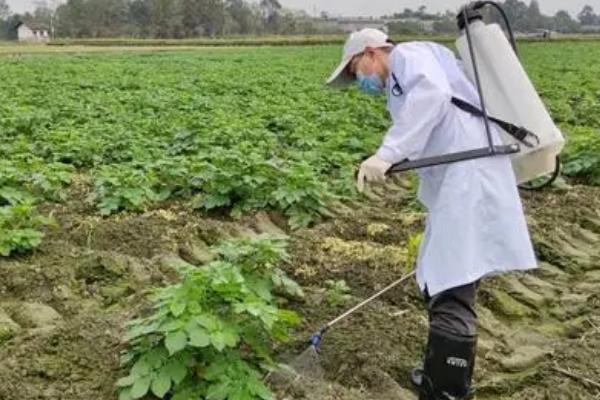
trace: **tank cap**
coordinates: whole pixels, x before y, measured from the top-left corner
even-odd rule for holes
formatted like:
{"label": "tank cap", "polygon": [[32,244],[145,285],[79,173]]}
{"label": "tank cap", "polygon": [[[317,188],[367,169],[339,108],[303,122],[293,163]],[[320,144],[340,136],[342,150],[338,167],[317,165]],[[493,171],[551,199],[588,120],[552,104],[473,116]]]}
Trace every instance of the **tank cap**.
{"label": "tank cap", "polygon": [[467,6],[461,10],[461,11],[457,16],[457,21],[459,30],[465,30],[465,19],[464,15],[466,14],[469,24],[475,21],[483,21],[483,16],[478,10],[471,6]]}

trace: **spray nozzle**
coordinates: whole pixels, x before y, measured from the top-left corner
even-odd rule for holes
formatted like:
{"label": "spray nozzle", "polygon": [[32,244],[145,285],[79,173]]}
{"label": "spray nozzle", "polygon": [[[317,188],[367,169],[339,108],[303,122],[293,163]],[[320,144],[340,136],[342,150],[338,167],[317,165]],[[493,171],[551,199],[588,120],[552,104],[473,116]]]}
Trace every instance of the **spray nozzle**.
{"label": "spray nozzle", "polygon": [[327,330],[327,328],[322,328],[311,337],[309,342],[310,346],[316,350],[318,352],[319,352],[323,336]]}

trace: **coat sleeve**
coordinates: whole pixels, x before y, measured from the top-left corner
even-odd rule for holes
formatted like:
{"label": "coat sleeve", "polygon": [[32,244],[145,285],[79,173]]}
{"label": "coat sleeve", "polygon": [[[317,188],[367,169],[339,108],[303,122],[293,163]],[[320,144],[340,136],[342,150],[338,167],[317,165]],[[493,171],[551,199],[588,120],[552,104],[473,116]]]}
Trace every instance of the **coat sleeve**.
{"label": "coat sleeve", "polygon": [[[413,160],[420,157],[433,131],[441,122],[450,108],[452,95],[449,82],[441,65],[433,53],[426,48],[419,48],[407,50],[395,50],[391,57],[391,68],[402,86],[403,95],[397,98],[390,94],[389,110],[392,116],[393,124],[387,133],[377,153],[377,157],[394,164],[409,159]],[[395,81],[391,80],[391,86]]]}

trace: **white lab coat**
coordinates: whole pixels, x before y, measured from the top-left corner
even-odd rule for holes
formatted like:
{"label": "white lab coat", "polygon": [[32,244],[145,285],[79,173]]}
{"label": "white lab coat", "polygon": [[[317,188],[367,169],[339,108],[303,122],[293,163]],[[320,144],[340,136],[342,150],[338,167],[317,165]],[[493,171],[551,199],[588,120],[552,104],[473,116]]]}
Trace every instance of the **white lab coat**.
{"label": "white lab coat", "polygon": [[[425,233],[417,265],[417,280],[421,290],[427,289],[431,297],[445,290],[475,282],[483,277],[510,271],[531,269],[537,266],[511,162],[508,156],[498,156],[421,169],[418,173],[420,177],[419,199],[429,211]],[[450,50],[437,44],[425,42],[414,42],[397,45],[390,56],[391,68],[404,92],[399,96],[398,87],[393,95],[392,90],[396,83],[391,76],[388,80],[388,109],[394,122],[376,155],[391,163],[470,150],[487,146],[487,142],[483,120],[462,111],[450,103],[453,95],[476,105],[480,105],[475,87],[464,74],[461,64]],[[493,126],[494,141],[500,143],[499,134]]]}

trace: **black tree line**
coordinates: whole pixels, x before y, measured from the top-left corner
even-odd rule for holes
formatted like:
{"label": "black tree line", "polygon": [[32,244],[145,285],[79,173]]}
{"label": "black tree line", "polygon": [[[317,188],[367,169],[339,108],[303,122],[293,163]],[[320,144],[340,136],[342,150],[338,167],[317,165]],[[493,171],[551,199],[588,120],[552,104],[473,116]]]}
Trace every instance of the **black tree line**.
{"label": "black tree line", "polygon": [[[14,38],[16,34],[14,28],[20,21],[47,25],[56,37],[86,38],[115,37],[164,38],[182,38],[203,36],[336,33],[335,25],[325,24],[323,18],[311,18],[306,12],[286,10],[277,0],[262,0],[255,2],[240,0],[68,0],[62,4],[57,4],[55,0],[37,0],[35,12],[20,15],[12,14],[5,0],[0,0],[0,35],[5,39]],[[561,10],[551,16],[542,14],[537,0],[532,0],[529,4],[520,0],[504,0],[503,5],[516,30],[524,32],[547,29],[565,32],[578,32],[584,26],[600,26],[600,17],[591,6],[587,6],[574,18],[567,11]],[[429,13],[423,5],[416,10],[407,9],[385,18],[390,19],[389,26],[391,33],[417,33],[423,30],[423,25],[418,21],[432,21],[435,32],[452,32],[456,31],[455,12]],[[498,19],[493,13],[488,18]]]}

